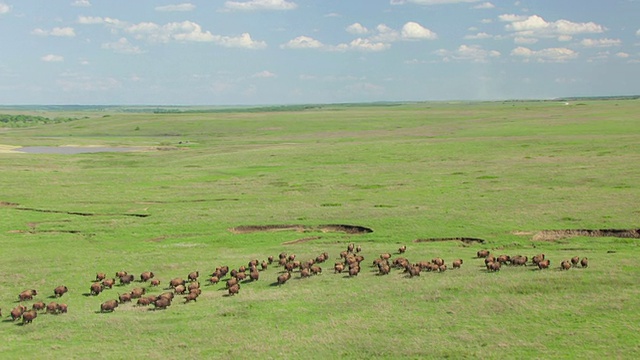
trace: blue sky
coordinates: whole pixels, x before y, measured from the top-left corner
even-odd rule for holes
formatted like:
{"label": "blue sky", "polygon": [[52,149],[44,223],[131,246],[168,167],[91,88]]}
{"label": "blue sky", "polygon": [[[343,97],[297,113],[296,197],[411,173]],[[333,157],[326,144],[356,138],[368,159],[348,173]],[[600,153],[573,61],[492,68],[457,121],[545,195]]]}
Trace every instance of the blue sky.
{"label": "blue sky", "polygon": [[0,104],[208,105],[327,103],[387,101],[544,99],[567,96],[640,95],[640,0],[525,0],[511,1],[457,0],[237,0],[233,1],[111,0],[0,0]]}

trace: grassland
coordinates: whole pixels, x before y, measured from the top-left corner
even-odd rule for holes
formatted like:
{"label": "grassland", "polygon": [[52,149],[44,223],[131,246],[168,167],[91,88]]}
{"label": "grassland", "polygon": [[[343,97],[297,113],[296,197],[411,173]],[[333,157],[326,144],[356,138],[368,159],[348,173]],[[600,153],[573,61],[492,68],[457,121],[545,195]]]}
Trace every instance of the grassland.
{"label": "grassland", "polygon": [[[0,147],[9,150],[17,146],[68,145],[148,146],[145,152],[66,155],[0,153],[0,307],[2,311],[0,354],[9,358],[127,358],[152,355],[167,358],[431,358],[636,358],[640,350],[640,239],[577,237],[531,240],[539,231],[559,229],[638,229],[640,213],[640,103],[637,99],[575,102],[433,103],[386,106],[323,106],[281,111],[203,111],[162,113],[81,109],[38,110],[35,116],[75,118],[71,122],[0,130]],[[298,275],[282,287],[272,286],[280,270],[274,266],[261,273],[261,281],[243,285],[238,296],[227,297],[222,285],[207,286],[197,303],[183,304],[177,300],[167,311],[150,311],[126,303],[110,314],[98,314],[100,303],[139,284],[114,288],[94,297],[84,296],[97,272],[152,271],[164,282],[198,269],[203,277],[221,264],[235,267],[285,251],[305,260],[325,251],[331,255],[322,275],[300,280]],[[412,261],[463,258],[462,269],[410,278],[398,271],[379,277],[368,264],[382,252],[394,252],[402,243],[408,246],[406,257]],[[31,324],[22,327],[6,318],[22,289],[37,289],[44,302],[61,283],[71,290],[61,299],[69,305],[68,315],[41,315]],[[481,248],[512,255],[546,253],[553,268],[542,272],[530,266],[488,273],[474,253]],[[331,266],[350,241],[362,245],[366,266],[356,279],[332,273]],[[237,234],[228,230],[239,225],[308,225],[307,232],[285,231]],[[321,224],[345,224],[369,227],[374,232],[360,235],[312,230]],[[590,258],[590,268],[559,271],[559,262],[575,255]],[[472,237],[486,240],[485,244],[466,244],[459,241],[413,242],[419,238]],[[286,244],[304,237],[314,240]]]}

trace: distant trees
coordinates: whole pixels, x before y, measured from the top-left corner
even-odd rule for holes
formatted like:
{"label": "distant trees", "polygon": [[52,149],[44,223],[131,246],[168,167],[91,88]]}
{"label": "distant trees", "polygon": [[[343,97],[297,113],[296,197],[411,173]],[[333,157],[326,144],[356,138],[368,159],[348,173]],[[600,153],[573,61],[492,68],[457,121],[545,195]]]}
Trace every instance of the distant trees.
{"label": "distant trees", "polygon": [[51,124],[61,123],[75,120],[77,119],[71,118],[64,118],[60,117],[52,118],[54,119],[41,116],[19,114],[21,115],[0,114],[0,127],[26,127],[38,125]]}

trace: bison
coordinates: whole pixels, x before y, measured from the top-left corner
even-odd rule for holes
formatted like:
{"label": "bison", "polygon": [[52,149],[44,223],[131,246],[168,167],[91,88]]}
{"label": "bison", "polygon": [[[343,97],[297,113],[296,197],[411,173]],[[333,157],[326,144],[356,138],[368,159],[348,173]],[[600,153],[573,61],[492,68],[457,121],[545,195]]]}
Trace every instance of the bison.
{"label": "bison", "polygon": [[572,266],[571,262],[567,260],[565,260],[561,262],[561,266],[560,266],[562,270],[569,270]]}
{"label": "bison", "polygon": [[91,285],[90,290],[91,295],[97,295],[102,291],[104,287],[101,283],[97,282],[96,282]]}
{"label": "bison", "polygon": [[29,290],[25,290],[21,292],[18,296],[20,302],[21,301],[32,300],[34,296],[38,295],[37,294],[37,291],[33,289]]}
{"label": "bison", "polygon": [[112,279],[104,279],[102,282],[102,284],[104,288],[108,288],[110,289],[114,286],[115,282],[115,278],[110,278]]}
{"label": "bison", "polygon": [[101,312],[113,312],[118,306],[118,301],[116,300],[109,300],[101,304],[100,311]]}
{"label": "bison", "polygon": [[68,289],[66,286],[62,285],[57,287],[54,290],[54,296],[57,297],[62,297],[67,291],[68,293]]}
{"label": "bison", "polygon": [[578,256],[574,256],[576,257],[572,257],[570,261],[573,266],[577,266],[580,260],[580,257]]}
{"label": "bison", "polygon": [[550,260],[546,259],[547,260],[542,260],[537,263],[539,270],[546,269],[550,266]]}
{"label": "bison", "polygon": [[37,302],[36,302],[32,305],[32,309],[38,311],[44,310],[46,307],[46,305],[41,301]]}
{"label": "bison", "polygon": [[175,278],[170,281],[170,287],[173,288],[174,288],[180,285],[185,285],[186,281],[181,278]]}
{"label": "bison", "polygon": [[126,274],[124,275],[119,277],[120,284],[123,285],[127,285],[134,281],[134,275],[132,274]]}
{"label": "bison", "polygon": [[405,253],[407,248],[406,245],[402,245],[398,250],[398,253],[402,254]]}
{"label": "bison", "polygon": [[121,304],[126,302],[130,302],[132,299],[132,297],[130,293],[124,293],[119,295],[119,300]]}
{"label": "bison", "polygon": [[140,277],[140,281],[142,282],[146,282],[152,279],[156,275],[152,272],[149,271],[141,273]]}
{"label": "bison", "polygon": [[183,285],[179,285],[174,288],[175,295],[176,294],[184,294],[186,291],[186,287]]}
{"label": "bison", "polygon": [[584,268],[588,267],[588,259],[589,258],[585,257],[580,261],[581,266]]}
{"label": "bison", "polygon": [[46,313],[52,314],[56,314],[58,309],[58,304],[55,302],[50,302],[46,307]]}
{"label": "bison", "polygon": [[159,286],[160,284],[160,280],[158,279],[151,279],[150,282],[150,286],[155,287]]}
{"label": "bison", "polygon": [[259,279],[259,275],[260,275],[258,271],[256,270],[252,271],[251,271],[249,275],[251,280],[254,281],[260,280]]}
{"label": "bison", "polygon": [[24,305],[19,305],[12,309],[11,313],[10,311],[10,316],[12,319],[14,321],[20,318],[24,313],[27,309]]}
{"label": "bison", "polygon": [[284,284],[285,283],[290,279],[291,275],[291,273],[289,272],[285,272],[287,273],[278,276],[277,279],[277,283],[279,286]]}
{"label": "bison", "polygon": [[67,313],[68,308],[67,304],[61,303],[59,303],[57,309],[58,313]]}
{"label": "bison", "polygon": [[106,274],[102,272],[98,272],[96,275],[96,277],[95,281],[98,282],[99,282],[105,279],[106,278]]}
{"label": "bison", "polygon": [[239,293],[239,288],[240,288],[239,284],[236,284],[232,286],[228,289],[228,292],[229,296],[232,296]]}
{"label": "bison", "polygon": [[133,289],[132,289],[130,294],[132,299],[135,299],[140,298],[146,293],[146,289],[142,288],[135,288]]}
{"label": "bison", "polygon": [[191,282],[196,281],[198,279],[199,275],[199,271],[195,271],[188,274],[188,281]]}
{"label": "bison", "polygon": [[489,254],[490,256],[490,251],[485,249],[483,250],[481,250],[477,251],[477,258],[486,258]]}
{"label": "bison", "polygon": [[197,297],[200,295],[196,292],[191,292],[186,296],[185,297],[185,303],[187,303],[191,301],[197,301]]}
{"label": "bison", "polygon": [[35,310],[31,310],[22,314],[23,322],[23,324],[27,324],[32,322],[37,316],[37,312]]}
{"label": "bison", "polygon": [[142,297],[138,299],[136,305],[139,306],[147,306],[151,304],[151,300],[149,298],[145,297]]}
{"label": "bison", "polygon": [[211,285],[217,284],[220,280],[219,277],[215,276],[211,276],[213,277],[210,277],[209,281]]}
{"label": "bison", "polygon": [[159,298],[154,302],[154,306],[156,310],[159,309],[166,309],[167,307],[171,305],[171,300],[170,300],[166,298]]}
{"label": "bison", "polygon": [[463,263],[463,261],[462,259],[458,259],[453,261],[452,266],[453,269],[459,269]]}

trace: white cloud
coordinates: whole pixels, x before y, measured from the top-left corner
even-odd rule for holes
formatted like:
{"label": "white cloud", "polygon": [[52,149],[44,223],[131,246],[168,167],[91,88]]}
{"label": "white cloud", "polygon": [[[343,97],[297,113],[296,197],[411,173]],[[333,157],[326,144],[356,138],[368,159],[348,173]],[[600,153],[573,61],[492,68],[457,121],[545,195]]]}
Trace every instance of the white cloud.
{"label": "white cloud", "polygon": [[11,11],[11,6],[8,5],[4,3],[0,3],[0,15],[8,13]]}
{"label": "white cloud", "polygon": [[630,56],[630,54],[623,52],[619,52],[615,54],[616,57],[623,58],[629,58]]}
{"label": "white cloud", "polygon": [[259,72],[252,75],[251,77],[254,78],[271,78],[276,77],[276,74],[266,70]]}
{"label": "white cloud", "polygon": [[448,62],[453,60],[458,61],[464,61],[479,62],[483,63],[488,61],[491,58],[496,58],[501,56],[500,52],[493,50],[486,50],[481,47],[477,45],[462,45],[454,51],[450,51],[445,49],[436,50],[435,54],[441,56],[443,61]]}
{"label": "white cloud", "polygon": [[572,59],[576,58],[579,54],[573,50],[566,48],[549,48],[536,51],[530,49],[525,47],[518,47],[511,51],[511,55],[523,58],[526,61],[535,60],[539,62],[565,62]]}
{"label": "white cloud", "polygon": [[428,39],[430,40],[437,39],[437,34],[419,24],[415,22],[407,22],[403,27],[401,31],[401,37],[408,40],[419,39]]}
{"label": "white cloud", "polygon": [[390,47],[390,44],[382,42],[373,42],[369,39],[357,38],[352,41],[348,44],[341,44],[337,46],[337,50],[348,50],[369,51],[374,52],[386,50]]}
{"label": "white cloud", "polygon": [[81,24],[101,24],[105,22],[103,18],[101,17],[83,16],[79,16],[78,19],[78,23]]}
{"label": "white cloud", "polygon": [[267,10],[292,10],[297,8],[297,4],[293,2],[285,0],[251,0],[247,1],[225,1],[225,8],[231,10],[242,10],[246,11]]}
{"label": "white cloud", "polygon": [[252,39],[249,33],[244,33],[239,36],[234,37],[226,36],[215,36],[214,42],[222,46],[227,47],[239,48],[252,49],[262,49],[267,47],[266,42],[262,41],[257,41]]}
{"label": "white cloud", "polygon": [[76,0],[71,3],[72,6],[81,7],[90,7],[91,5],[90,1],[88,0]]}
{"label": "white cloud", "polygon": [[640,29],[638,29],[635,34],[637,35],[635,36],[640,36]]}
{"label": "white cloud", "polygon": [[484,18],[486,19],[482,19],[480,22],[483,24],[488,24],[493,23],[493,19],[492,19]]}
{"label": "white cloud", "polygon": [[102,48],[107,50],[111,50],[117,53],[128,54],[140,54],[144,52],[140,48],[131,44],[126,38],[123,37],[118,40],[119,41],[107,43],[102,44]]}
{"label": "white cloud", "polygon": [[463,38],[466,39],[472,39],[470,40],[483,39],[492,38],[492,36],[484,32],[481,32],[474,35],[467,35]]}
{"label": "white cloud", "polygon": [[517,36],[514,38],[514,42],[521,45],[534,44],[538,42],[539,40],[535,38],[527,37],[521,37]]}
{"label": "white cloud", "polygon": [[41,60],[45,62],[60,62],[64,61],[64,57],[62,56],[51,54],[49,54],[42,57]]}
{"label": "white cloud", "polygon": [[357,34],[359,35],[366,34],[370,31],[368,29],[359,23],[355,23],[350,25],[346,28],[346,31],[352,34]]}
{"label": "white cloud", "polygon": [[68,37],[75,37],[75,32],[73,28],[69,27],[59,28],[61,27],[56,27],[51,30],[45,30],[38,28],[34,29],[32,32],[33,35],[44,36]]}
{"label": "white cloud", "polygon": [[299,36],[282,45],[281,44],[280,48],[295,49],[316,49],[323,48],[324,44],[317,40],[310,37],[304,36]]}
{"label": "white cloud", "polygon": [[582,46],[587,47],[605,47],[620,46],[622,42],[621,41],[620,39],[607,39],[609,38],[601,39],[590,39],[586,38],[588,39],[583,39],[580,43]]}
{"label": "white cloud", "polygon": [[472,8],[477,9],[491,9],[495,8],[495,5],[490,2],[484,2],[484,3],[476,5]]}
{"label": "white cloud", "polygon": [[500,20],[506,22],[511,22],[504,27],[508,31],[514,32],[515,36],[522,37],[549,38],[555,37],[561,41],[570,41],[573,35],[581,34],[600,33],[604,32],[607,28],[593,22],[583,23],[577,23],[562,19],[552,22],[548,22],[538,15],[534,15],[526,17],[510,14],[499,15]]}
{"label": "white cloud", "polygon": [[196,7],[196,6],[190,3],[183,3],[179,4],[175,4],[155,7],[156,12],[157,11],[164,12],[182,12],[193,11]]}

